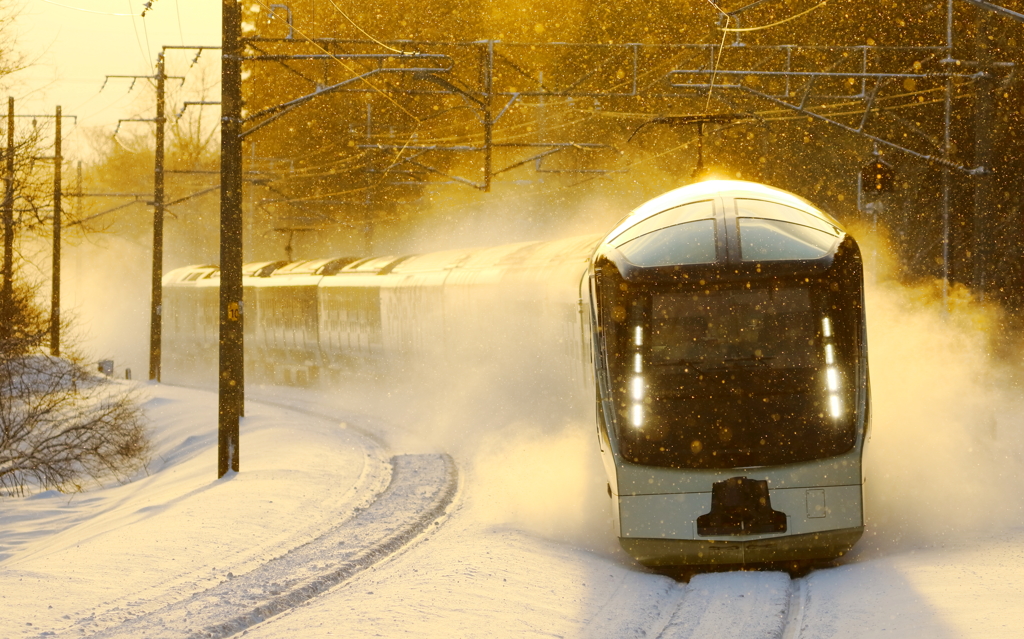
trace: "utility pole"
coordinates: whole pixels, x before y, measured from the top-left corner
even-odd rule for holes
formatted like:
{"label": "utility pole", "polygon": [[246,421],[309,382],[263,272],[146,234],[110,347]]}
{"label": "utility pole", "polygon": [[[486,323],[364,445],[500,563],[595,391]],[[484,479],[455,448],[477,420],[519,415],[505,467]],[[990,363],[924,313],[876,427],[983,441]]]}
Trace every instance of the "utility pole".
{"label": "utility pole", "polygon": [[165,208],[164,179],[165,172],[164,168],[165,156],[164,142],[166,121],[165,112],[165,87],[167,79],[185,80],[182,76],[168,76],[165,71],[165,56],[162,50],[158,55],[156,74],[152,76],[118,75],[109,75],[105,78],[127,78],[135,81],[139,79],[150,79],[156,81],[156,113],[154,119],[136,118],[119,120],[115,135],[123,122],[153,122],[156,126],[156,142],[154,168],[154,194],[152,204],[154,208],[151,295],[151,315],[149,379],[159,381],[161,373],[162,307],[163,230]]}
{"label": "utility pole", "polygon": [[239,469],[239,423],[242,411],[244,377],[242,274],[242,205],[241,68],[241,9],[237,0],[222,0],[222,47],[221,194],[221,251],[219,375],[218,477]]}
{"label": "utility pole", "polygon": [[0,339],[10,338],[10,322],[13,309],[13,239],[14,231],[13,227],[14,171],[14,98],[10,96],[8,102],[6,167],[5,178],[5,193],[3,209],[4,243],[3,286],[0,292]]}
{"label": "utility pole", "polygon": [[493,171],[492,162],[492,137],[494,120],[492,114],[494,67],[494,43],[492,39],[486,43],[486,53],[484,87],[483,121],[484,127],[484,171],[483,192],[490,192]]}
{"label": "utility pole", "polygon": [[989,171],[996,125],[993,93],[996,87],[996,81],[992,73],[992,61],[991,44],[989,40],[993,20],[990,13],[979,13],[975,20],[976,29],[974,51],[981,75],[975,83],[975,111],[973,119],[974,164],[986,170],[974,179],[973,190],[973,239],[971,255],[973,287],[984,301],[986,296],[991,262],[995,260],[995,235],[990,229],[998,225],[999,217],[989,206],[989,193],[991,181]]}
{"label": "utility pole", "polygon": [[149,379],[159,381],[161,376],[162,299],[163,235],[164,209],[164,159],[165,109],[165,64],[164,51],[158,54],[156,79],[157,83],[156,108],[156,138],[154,172],[154,201],[151,306],[151,321]]}
{"label": "utility pole", "polygon": [[60,355],[60,304],[61,282],[61,259],[62,187],[62,110],[59,104],[56,108],[55,123],[54,159],[54,189],[53,222],[52,274],[51,297],[50,332],[50,345],[51,355],[56,357]]}

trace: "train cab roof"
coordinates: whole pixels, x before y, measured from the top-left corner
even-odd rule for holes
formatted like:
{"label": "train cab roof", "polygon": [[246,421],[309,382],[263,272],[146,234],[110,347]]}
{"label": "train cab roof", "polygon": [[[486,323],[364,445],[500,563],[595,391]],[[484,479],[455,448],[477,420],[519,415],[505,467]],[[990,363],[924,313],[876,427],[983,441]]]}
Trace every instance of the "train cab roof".
{"label": "train cab roof", "polygon": [[831,256],[847,234],[839,222],[799,196],[767,185],[742,181],[714,180],[692,184],[656,197],[634,210],[603,240],[599,253],[623,257],[631,264],[642,268],[664,266],[730,264],[820,260]]}

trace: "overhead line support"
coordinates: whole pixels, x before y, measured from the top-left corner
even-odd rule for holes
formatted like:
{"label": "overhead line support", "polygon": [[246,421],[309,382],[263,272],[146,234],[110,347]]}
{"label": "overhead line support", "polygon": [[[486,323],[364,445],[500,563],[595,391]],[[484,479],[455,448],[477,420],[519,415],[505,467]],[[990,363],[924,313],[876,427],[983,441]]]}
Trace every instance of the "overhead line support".
{"label": "overhead line support", "polygon": [[52,244],[51,301],[50,326],[50,344],[51,356],[60,357],[60,313],[61,271],[62,175],[62,111],[59,104],[56,108],[55,123],[54,159],[54,195],[52,227],[53,231]]}
{"label": "overhead line support", "polygon": [[8,101],[7,124],[7,143],[6,154],[5,189],[3,211],[4,252],[3,265],[3,283],[0,292],[0,339],[7,340],[11,335],[11,321],[13,317],[13,251],[14,227],[13,216],[14,180],[14,97],[9,97]]}
{"label": "overhead line support", "polygon": [[156,80],[157,84],[156,114],[154,121],[156,126],[155,143],[153,218],[153,242],[151,280],[151,308],[149,374],[149,380],[161,381],[162,339],[162,297],[163,251],[164,197],[165,111],[165,56],[162,50],[158,55]]}
{"label": "overhead line support", "polygon": [[243,332],[244,310],[241,269],[242,263],[242,150],[241,117],[242,102],[241,81],[242,46],[241,37],[241,5],[235,0],[222,0],[221,163],[220,252],[219,322],[220,330],[219,348],[218,477],[239,470],[239,430],[244,398],[244,369]]}

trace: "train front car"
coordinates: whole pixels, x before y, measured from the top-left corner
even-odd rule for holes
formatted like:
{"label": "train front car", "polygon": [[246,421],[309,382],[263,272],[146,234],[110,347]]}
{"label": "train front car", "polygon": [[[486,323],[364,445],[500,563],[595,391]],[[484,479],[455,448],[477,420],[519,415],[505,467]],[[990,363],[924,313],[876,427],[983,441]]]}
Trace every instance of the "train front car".
{"label": "train front car", "polygon": [[861,461],[869,406],[861,256],[857,244],[836,221],[796,195],[759,184],[735,181],[710,181],[674,190],[643,205],[607,236],[595,252],[590,271],[591,327],[595,345],[599,433],[621,544],[628,553],[648,566],[800,562],[838,557],[850,549],[863,533]]}

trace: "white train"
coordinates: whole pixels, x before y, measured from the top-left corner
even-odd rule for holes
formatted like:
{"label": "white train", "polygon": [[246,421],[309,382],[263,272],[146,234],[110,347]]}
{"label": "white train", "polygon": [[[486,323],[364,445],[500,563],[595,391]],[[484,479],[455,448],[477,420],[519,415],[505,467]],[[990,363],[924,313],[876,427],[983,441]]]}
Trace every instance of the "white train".
{"label": "white train", "polygon": [[[416,255],[247,265],[244,272],[247,374],[284,383],[331,382],[357,371],[386,375],[403,368],[445,361],[517,361],[508,380],[531,388],[552,387],[594,418],[621,545],[637,560],[651,566],[803,562],[837,557],[848,551],[863,533],[862,453],[870,416],[861,259],[857,244],[837,221],[794,194],[751,182],[709,180],[672,191],[641,205],[608,235]],[[212,383],[216,369],[218,268],[197,266],[173,270],[164,277],[165,377]]]}

